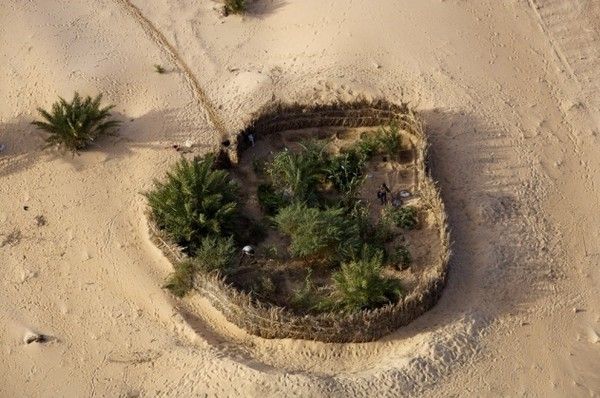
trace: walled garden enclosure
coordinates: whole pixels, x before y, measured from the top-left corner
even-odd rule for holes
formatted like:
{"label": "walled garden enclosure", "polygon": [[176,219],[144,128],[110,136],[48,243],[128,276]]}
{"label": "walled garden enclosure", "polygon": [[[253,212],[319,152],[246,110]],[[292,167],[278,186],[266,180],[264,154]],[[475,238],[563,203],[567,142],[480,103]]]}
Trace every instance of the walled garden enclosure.
{"label": "walled garden enclosure", "polygon": [[[413,320],[436,303],[445,284],[449,254],[449,239],[444,208],[437,189],[427,171],[427,141],[420,120],[406,104],[397,105],[379,101],[316,106],[276,105],[262,110],[251,125],[224,144],[220,155],[210,164],[211,168],[227,168],[229,181],[223,180],[224,187],[231,183],[237,186],[230,202],[236,201],[238,216],[222,220],[235,220],[235,227],[206,229],[232,238],[228,240],[201,240],[193,247],[193,232],[175,236],[169,229],[163,213],[151,211],[149,224],[153,241],[173,263],[176,271],[168,284],[181,294],[191,287],[207,298],[228,320],[250,333],[267,338],[292,338],[339,342],[358,342],[374,340]],[[215,262],[207,249],[228,261]],[[247,244],[252,246],[252,254],[244,254],[240,249]]]}

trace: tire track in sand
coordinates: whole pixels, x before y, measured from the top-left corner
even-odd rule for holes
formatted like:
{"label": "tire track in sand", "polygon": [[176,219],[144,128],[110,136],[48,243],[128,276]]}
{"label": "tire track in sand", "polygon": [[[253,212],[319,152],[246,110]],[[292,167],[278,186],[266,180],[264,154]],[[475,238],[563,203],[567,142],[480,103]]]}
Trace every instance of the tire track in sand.
{"label": "tire track in sand", "polygon": [[552,49],[570,78],[575,84],[578,94],[578,99],[585,102],[590,106],[591,116],[595,123],[600,127],[600,37],[599,30],[600,6],[597,0],[528,0],[529,4],[535,15],[538,25],[546,36]]}
{"label": "tire track in sand", "polygon": [[150,38],[160,49],[182,72],[186,81],[193,93],[199,106],[205,114],[212,125],[220,133],[221,142],[228,137],[228,133],[224,123],[210,100],[200,85],[194,74],[177,51],[151,21],[144,16],[139,8],[132,4],[130,0],[116,0],[138,23]]}

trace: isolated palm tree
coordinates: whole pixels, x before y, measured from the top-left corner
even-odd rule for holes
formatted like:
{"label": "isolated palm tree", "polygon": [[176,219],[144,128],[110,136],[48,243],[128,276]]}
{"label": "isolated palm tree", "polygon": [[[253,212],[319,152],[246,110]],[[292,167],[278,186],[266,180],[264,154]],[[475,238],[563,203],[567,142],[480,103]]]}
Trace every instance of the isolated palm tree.
{"label": "isolated palm tree", "polygon": [[93,99],[89,96],[82,98],[76,91],[71,103],[60,97],[58,101],[53,104],[50,112],[38,107],[38,110],[44,120],[31,123],[50,134],[46,141],[49,146],[62,146],[75,153],[86,148],[100,136],[112,134],[121,122],[111,119],[110,110],[115,106],[111,105],[104,107],[99,106],[103,95],[100,94]]}

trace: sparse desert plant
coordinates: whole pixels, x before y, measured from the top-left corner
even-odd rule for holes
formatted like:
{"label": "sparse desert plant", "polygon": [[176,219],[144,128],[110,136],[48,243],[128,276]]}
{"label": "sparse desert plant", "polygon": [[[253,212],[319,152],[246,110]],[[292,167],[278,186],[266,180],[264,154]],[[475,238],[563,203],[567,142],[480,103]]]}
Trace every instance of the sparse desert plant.
{"label": "sparse desert plant", "polygon": [[200,246],[205,236],[230,236],[234,234],[236,217],[238,213],[237,196],[238,188],[236,183],[231,180],[226,171],[213,169],[215,159],[212,154],[201,158],[197,157],[191,161],[184,158],[177,162],[167,174],[165,181],[155,181],[153,190],[145,194],[148,200],[152,215],[158,226],[162,229],[177,243],[185,248],[188,253],[194,253]]}
{"label": "sparse desert plant", "polygon": [[162,65],[158,64],[154,64],[154,69],[156,73],[162,74],[166,73],[166,70]]}
{"label": "sparse desert plant", "polygon": [[193,287],[193,281],[195,270],[195,265],[193,260],[185,260],[174,265],[174,272],[168,277],[166,282],[163,287],[167,289],[177,297],[184,297]]}
{"label": "sparse desert plant", "polygon": [[249,289],[251,293],[255,296],[265,299],[269,299],[273,295],[277,289],[270,276],[264,273],[260,273],[260,274],[253,278],[250,284]]}
{"label": "sparse desert plant", "polygon": [[402,295],[402,288],[398,280],[382,277],[381,272],[383,257],[383,252],[378,251],[375,253],[364,253],[362,258],[346,263],[342,264],[340,270],[333,274],[334,290],[332,297],[332,302],[334,307],[344,312],[354,312],[366,309],[370,309],[394,302]]}
{"label": "sparse desert plant", "polygon": [[241,14],[245,12],[247,8],[247,4],[246,0],[225,0],[224,10],[226,15],[230,14]]}
{"label": "sparse desert plant", "polygon": [[291,237],[290,252],[293,256],[306,258],[313,257],[325,260],[331,260],[337,257],[347,258],[353,255],[360,245],[360,232],[357,223],[351,218],[346,215],[344,208],[331,208],[323,210],[309,207],[303,203],[295,203],[280,210],[274,219],[280,231]]}
{"label": "sparse desert plant", "polygon": [[208,272],[216,271],[225,274],[229,273],[233,268],[235,264],[235,249],[233,237],[226,238],[207,236],[202,241],[195,253],[194,261],[196,267]]}
{"label": "sparse desert plant", "polygon": [[50,112],[41,108],[37,108],[44,120],[31,123],[50,134],[46,141],[48,147],[57,145],[62,146],[74,153],[86,148],[101,136],[113,134],[120,122],[111,118],[110,110],[115,106],[101,107],[101,93],[93,99],[89,96],[82,98],[76,91],[73,100],[69,102],[62,98],[53,104]]}
{"label": "sparse desert plant", "polygon": [[258,201],[262,209],[269,215],[275,215],[279,210],[281,208],[285,206],[289,203],[282,194],[276,192],[271,184],[260,184],[257,188],[257,195]]}
{"label": "sparse desert plant", "polygon": [[394,251],[390,257],[390,262],[395,265],[400,269],[404,269],[409,266],[412,262],[412,255],[408,249],[405,245],[401,244],[396,247]]}
{"label": "sparse desert plant", "polygon": [[312,277],[312,269],[308,268],[306,277],[302,285],[298,290],[293,293],[291,300],[292,305],[298,310],[303,312],[312,310],[319,305],[319,301],[316,295],[316,289]]}

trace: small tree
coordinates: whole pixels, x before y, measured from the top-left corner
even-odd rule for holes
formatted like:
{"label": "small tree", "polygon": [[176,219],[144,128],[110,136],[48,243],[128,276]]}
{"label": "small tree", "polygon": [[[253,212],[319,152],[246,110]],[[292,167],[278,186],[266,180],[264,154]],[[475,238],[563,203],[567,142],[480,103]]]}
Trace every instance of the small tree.
{"label": "small tree", "polygon": [[84,149],[101,136],[112,134],[120,122],[111,119],[110,110],[115,106],[111,105],[104,107],[99,106],[103,95],[100,94],[93,99],[89,96],[83,99],[76,91],[71,103],[61,98],[53,104],[50,112],[41,108],[37,109],[45,121],[33,121],[34,125],[50,134],[46,141],[48,147],[56,145],[62,146],[74,153]]}
{"label": "small tree", "polygon": [[398,300],[402,293],[401,285],[398,280],[385,278],[381,275],[381,271],[383,258],[383,251],[377,251],[373,254],[372,251],[366,251],[361,258],[342,265],[339,271],[333,274],[334,290],[332,296],[333,302],[333,306],[345,312],[354,312],[362,310],[375,308]]}
{"label": "small tree", "polygon": [[187,249],[188,253],[194,253],[200,246],[204,237],[209,236],[231,236],[235,230],[234,222],[237,215],[237,185],[229,177],[226,171],[213,169],[215,160],[213,155],[209,155],[202,158],[196,158],[191,161],[183,158],[174,165],[172,171],[167,173],[166,182],[156,181],[154,189],[146,194],[155,222],[169,234],[173,240]]}
{"label": "small tree", "polygon": [[360,245],[360,229],[353,219],[346,216],[344,209],[340,208],[333,208],[322,210],[315,208],[311,208],[302,203],[296,203],[280,210],[274,219],[280,231],[291,237],[291,243],[289,249],[291,254],[298,257],[316,257],[325,260],[331,260],[336,257],[347,258],[353,255]]}

